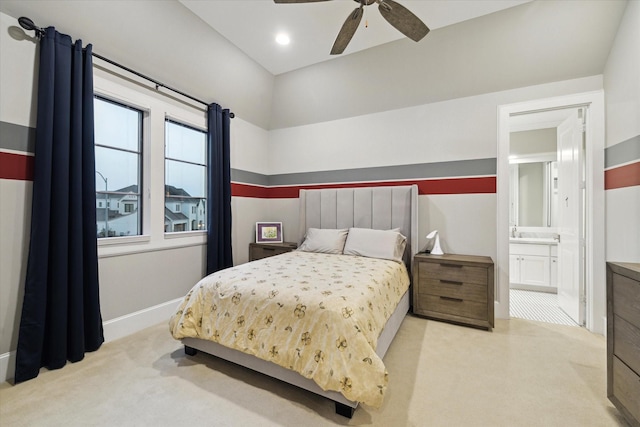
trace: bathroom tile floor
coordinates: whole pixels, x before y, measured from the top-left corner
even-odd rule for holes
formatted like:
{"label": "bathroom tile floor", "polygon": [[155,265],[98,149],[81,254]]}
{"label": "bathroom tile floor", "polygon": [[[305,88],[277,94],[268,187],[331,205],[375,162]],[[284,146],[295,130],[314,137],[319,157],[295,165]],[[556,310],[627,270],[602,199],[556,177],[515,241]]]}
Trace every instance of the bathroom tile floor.
{"label": "bathroom tile floor", "polygon": [[556,324],[574,326],[578,326],[567,314],[558,307],[557,298],[557,294],[522,290],[510,289],[510,316],[518,318]]}

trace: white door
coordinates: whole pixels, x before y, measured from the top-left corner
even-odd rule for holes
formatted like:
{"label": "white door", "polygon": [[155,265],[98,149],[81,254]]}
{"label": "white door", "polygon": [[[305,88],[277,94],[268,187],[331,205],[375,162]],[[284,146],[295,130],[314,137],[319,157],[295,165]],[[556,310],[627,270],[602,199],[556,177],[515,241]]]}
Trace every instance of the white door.
{"label": "white door", "polygon": [[558,301],[560,308],[564,311],[578,324],[582,325],[584,320],[583,289],[584,280],[583,259],[584,239],[583,232],[583,190],[584,186],[583,173],[583,123],[582,116],[585,110],[574,110],[570,116],[557,128],[558,148],[558,228],[560,239],[558,246]]}

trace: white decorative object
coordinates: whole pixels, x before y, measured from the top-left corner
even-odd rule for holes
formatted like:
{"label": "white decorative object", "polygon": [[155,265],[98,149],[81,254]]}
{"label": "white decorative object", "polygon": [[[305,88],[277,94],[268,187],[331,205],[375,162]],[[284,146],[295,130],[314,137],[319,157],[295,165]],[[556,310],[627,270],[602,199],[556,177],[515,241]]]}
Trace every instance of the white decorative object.
{"label": "white decorative object", "polygon": [[427,248],[431,247],[430,252],[430,254],[437,255],[443,255],[444,253],[442,250],[440,245],[438,231],[434,230],[425,237],[429,240],[427,246]]}

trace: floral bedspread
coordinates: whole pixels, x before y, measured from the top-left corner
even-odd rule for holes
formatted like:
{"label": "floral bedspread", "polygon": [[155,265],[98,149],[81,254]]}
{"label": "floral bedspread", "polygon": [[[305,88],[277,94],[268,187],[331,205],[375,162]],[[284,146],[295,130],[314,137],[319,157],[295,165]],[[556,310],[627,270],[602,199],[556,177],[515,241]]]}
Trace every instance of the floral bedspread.
{"label": "floral bedspread", "polygon": [[386,260],[344,255],[335,255],[294,251],[215,272],[198,282],[188,293],[169,322],[170,330],[175,339],[190,337],[210,340],[293,370],[314,381],[323,389],[341,392],[347,399],[376,407],[381,405],[387,385],[387,374],[384,364],[375,351],[378,338],[386,322],[409,286],[409,277],[404,264]]}

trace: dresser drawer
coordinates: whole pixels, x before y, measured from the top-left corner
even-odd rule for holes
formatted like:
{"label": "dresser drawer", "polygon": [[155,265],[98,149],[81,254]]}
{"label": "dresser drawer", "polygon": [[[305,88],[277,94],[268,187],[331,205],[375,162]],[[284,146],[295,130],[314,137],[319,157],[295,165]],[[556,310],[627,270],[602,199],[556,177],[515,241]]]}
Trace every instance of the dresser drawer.
{"label": "dresser drawer", "polygon": [[431,278],[435,278],[457,282],[469,283],[483,285],[487,286],[487,269],[485,268],[445,262],[437,263],[420,262],[419,265],[419,273],[421,277]]}
{"label": "dresser drawer", "polygon": [[612,277],[614,314],[622,318],[633,325],[640,327],[640,293],[638,290],[638,282],[627,277],[617,274],[613,274]]}
{"label": "dresser drawer", "polygon": [[488,315],[487,302],[479,302],[462,299],[443,296],[439,296],[426,294],[419,294],[417,303],[419,310],[424,313],[431,312],[446,314],[475,319],[486,320]]}
{"label": "dresser drawer", "polygon": [[640,329],[614,314],[614,344],[613,353],[628,366],[637,373],[640,374]]}
{"label": "dresser drawer", "polygon": [[640,396],[640,377],[616,357],[613,357],[613,393],[615,397],[636,420],[640,420],[640,399],[637,398]]}
{"label": "dresser drawer", "polygon": [[419,291],[422,294],[428,294],[436,296],[442,296],[474,301],[486,304],[487,300],[487,286],[457,281],[427,277],[422,286],[420,286]]}

